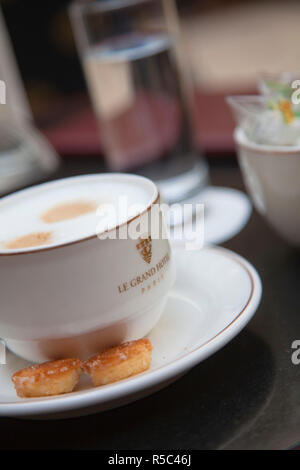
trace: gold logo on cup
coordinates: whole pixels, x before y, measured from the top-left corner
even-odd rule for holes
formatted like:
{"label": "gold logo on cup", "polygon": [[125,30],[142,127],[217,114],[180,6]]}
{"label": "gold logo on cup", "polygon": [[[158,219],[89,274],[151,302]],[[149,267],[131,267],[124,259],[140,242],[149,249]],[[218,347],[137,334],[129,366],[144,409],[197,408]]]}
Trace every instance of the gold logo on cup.
{"label": "gold logo on cup", "polygon": [[152,256],[152,240],[150,235],[146,238],[139,238],[139,242],[136,245],[136,247],[143,259],[146,263],[150,264]]}

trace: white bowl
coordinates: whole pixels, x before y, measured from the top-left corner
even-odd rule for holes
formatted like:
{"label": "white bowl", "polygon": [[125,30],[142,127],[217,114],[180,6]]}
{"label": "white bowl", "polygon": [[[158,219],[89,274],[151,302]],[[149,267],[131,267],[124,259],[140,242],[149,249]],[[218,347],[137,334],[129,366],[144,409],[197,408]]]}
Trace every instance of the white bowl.
{"label": "white bowl", "polygon": [[241,128],[237,128],[234,133],[234,138],[237,148],[240,167],[242,172],[245,184],[253,200],[255,207],[268,221],[282,237],[292,244],[296,245],[300,245],[300,169],[300,145],[294,146],[275,146],[255,144],[247,139],[245,133]]}

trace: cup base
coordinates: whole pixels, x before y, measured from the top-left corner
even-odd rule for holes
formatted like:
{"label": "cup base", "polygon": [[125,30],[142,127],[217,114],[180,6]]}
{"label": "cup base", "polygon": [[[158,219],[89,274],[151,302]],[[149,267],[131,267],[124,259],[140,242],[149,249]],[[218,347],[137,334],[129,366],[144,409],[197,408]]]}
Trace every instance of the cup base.
{"label": "cup base", "polygon": [[109,326],[103,327],[80,335],[57,338],[47,338],[31,340],[25,340],[5,339],[6,346],[15,354],[31,362],[40,363],[51,360],[72,357],[78,357],[84,360],[91,356],[96,354],[105,349],[127,341],[135,340],[143,337],[149,333],[159,320],[166,304],[167,296],[165,296],[142,312]]}

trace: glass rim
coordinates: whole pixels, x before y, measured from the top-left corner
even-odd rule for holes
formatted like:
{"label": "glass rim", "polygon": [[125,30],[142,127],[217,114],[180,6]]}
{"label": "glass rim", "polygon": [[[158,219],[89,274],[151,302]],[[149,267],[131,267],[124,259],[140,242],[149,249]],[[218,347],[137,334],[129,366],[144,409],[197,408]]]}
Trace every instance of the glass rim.
{"label": "glass rim", "polygon": [[81,9],[85,9],[91,12],[103,12],[103,13],[111,11],[125,8],[129,8],[140,4],[149,3],[157,3],[158,1],[163,2],[163,0],[74,0],[70,6],[70,10],[73,11]]}

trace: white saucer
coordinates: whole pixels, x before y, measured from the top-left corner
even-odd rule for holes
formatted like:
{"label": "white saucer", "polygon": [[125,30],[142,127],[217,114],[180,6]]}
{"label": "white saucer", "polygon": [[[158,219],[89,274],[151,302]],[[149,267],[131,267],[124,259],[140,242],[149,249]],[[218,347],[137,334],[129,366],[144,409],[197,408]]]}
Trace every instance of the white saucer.
{"label": "white saucer", "polygon": [[29,364],[25,361],[8,352],[6,365],[0,365],[0,416],[43,418],[52,418],[82,415],[114,408],[147,395],[165,386],[221,348],[242,330],[255,313],[261,298],[261,281],[256,271],[246,260],[227,250],[220,248],[206,248],[198,252],[181,250],[175,250],[174,254],[177,268],[177,280],[168,300],[165,310],[159,322],[149,335],[154,347],[152,364],[150,370],[135,377],[102,387],[93,388],[87,380],[83,380],[78,391],[68,394],[55,397],[34,399],[22,399],[17,397],[10,379],[12,374],[17,370]]}
{"label": "white saucer", "polygon": [[[196,196],[185,202],[189,202],[193,204],[204,203],[204,244],[207,245],[223,243],[233,237],[241,231],[249,220],[252,210],[252,205],[247,195],[240,191],[230,188],[209,186]],[[177,224],[170,228],[170,234],[171,240],[174,246],[181,246],[186,243],[187,239],[191,243],[190,233],[193,229],[193,220],[188,221],[185,226],[185,238],[179,240],[175,233],[180,229],[180,213],[176,221],[176,214],[174,214],[175,223]]]}

